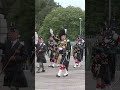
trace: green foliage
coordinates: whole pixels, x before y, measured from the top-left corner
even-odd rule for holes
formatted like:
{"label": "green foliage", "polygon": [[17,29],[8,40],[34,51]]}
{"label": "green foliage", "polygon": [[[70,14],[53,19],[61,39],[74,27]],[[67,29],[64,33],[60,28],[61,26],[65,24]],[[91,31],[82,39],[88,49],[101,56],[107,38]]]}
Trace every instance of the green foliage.
{"label": "green foliage", "polygon": [[45,18],[47,14],[49,14],[54,7],[58,7],[54,1],[55,0],[35,0],[35,20],[36,30],[37,32],[42,25]]}
{"label": "green foliage", "polygon": [[52,28],[54,32],[54,34],[58,34],[58,32],[59,32],[61,28],[65,28],[69,31],[67,33],[69,38],[72,40],[74,40],[79,33],[80,29],[80,21],[79,19],[81,16],[82,20],[82,32],[84,32],[85,28],[84,29],[85,23],[85,12],[80,9],[81,8],[77,8],[70,6],[66,8],[63,8],[61,7],[53,9],[46,17],[43,23],[43,25],[39,30],[39,35],[42,35],[45,39],[46,41],[49,37],[50,35],[49,31],[51,27]]}

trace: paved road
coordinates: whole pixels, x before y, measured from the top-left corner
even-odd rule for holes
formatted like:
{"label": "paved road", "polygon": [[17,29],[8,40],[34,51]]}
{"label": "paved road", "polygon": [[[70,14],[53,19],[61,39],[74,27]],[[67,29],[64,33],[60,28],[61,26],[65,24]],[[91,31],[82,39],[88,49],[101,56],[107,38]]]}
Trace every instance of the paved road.
{"label": "paved road", "polygon": [[[46,64],[45,65],[46,72],[44,73],[36,73],[35,78],[35,86],[36,90],[85,90],[85,63],[83,60],[81,67],[73,68],[74,62],[73,57],[71,57],[71,59],[69,69],[69,76],[67,77],[59,77],[61,78],[56,77],[57,71],[58,73],[58,69],[57,67],[55,68],[49,68],[48,66],[49,62],[49,58],[47,56],[48,63]],[[85,57],[84,58],[85,60]]]}

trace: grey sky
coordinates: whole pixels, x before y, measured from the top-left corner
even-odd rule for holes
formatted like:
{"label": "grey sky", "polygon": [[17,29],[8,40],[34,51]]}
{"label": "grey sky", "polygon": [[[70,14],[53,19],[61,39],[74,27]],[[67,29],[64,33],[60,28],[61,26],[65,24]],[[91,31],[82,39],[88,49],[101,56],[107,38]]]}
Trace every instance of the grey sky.
{"label": "grey sky", "polygon": [[85,0],[54,0],[54,1],[59,3],[62,7],[66,7],[71,5],[72,6],[79,7],[83,10],[85,10]]}

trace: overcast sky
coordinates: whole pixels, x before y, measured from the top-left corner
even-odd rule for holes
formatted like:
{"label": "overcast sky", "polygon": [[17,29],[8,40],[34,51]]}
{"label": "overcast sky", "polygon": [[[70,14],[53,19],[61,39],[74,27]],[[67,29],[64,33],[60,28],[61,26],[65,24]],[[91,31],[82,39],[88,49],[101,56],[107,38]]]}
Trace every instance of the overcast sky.
{"label": "overcast sky", "polygon": [[83,10],[85,10],[85,0],[54,0],[54,1],[59,3],[62,7],[66,7],[72,5],[70,6],[79,7]]}

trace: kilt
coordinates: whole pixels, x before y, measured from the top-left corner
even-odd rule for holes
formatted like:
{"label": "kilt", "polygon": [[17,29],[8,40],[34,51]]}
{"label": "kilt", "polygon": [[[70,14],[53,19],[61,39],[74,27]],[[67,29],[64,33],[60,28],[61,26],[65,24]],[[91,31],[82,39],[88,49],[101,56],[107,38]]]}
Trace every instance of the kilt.
{"label": "kilt", "polygon": [[60,64],[64,65],[67,65],[69,62],[66,57],[66,55],[62,55],[62,57],[60,63]]}
{"label": "kilt", "polygon": [[77,56],[76,58],[80,63],[82,59],[82,55],[79,53],[77,53]]}
{"label": "kilt", "polygon": [[37,62],[40,63],[46,63],[46,61],[45,57],[37,57]]}

